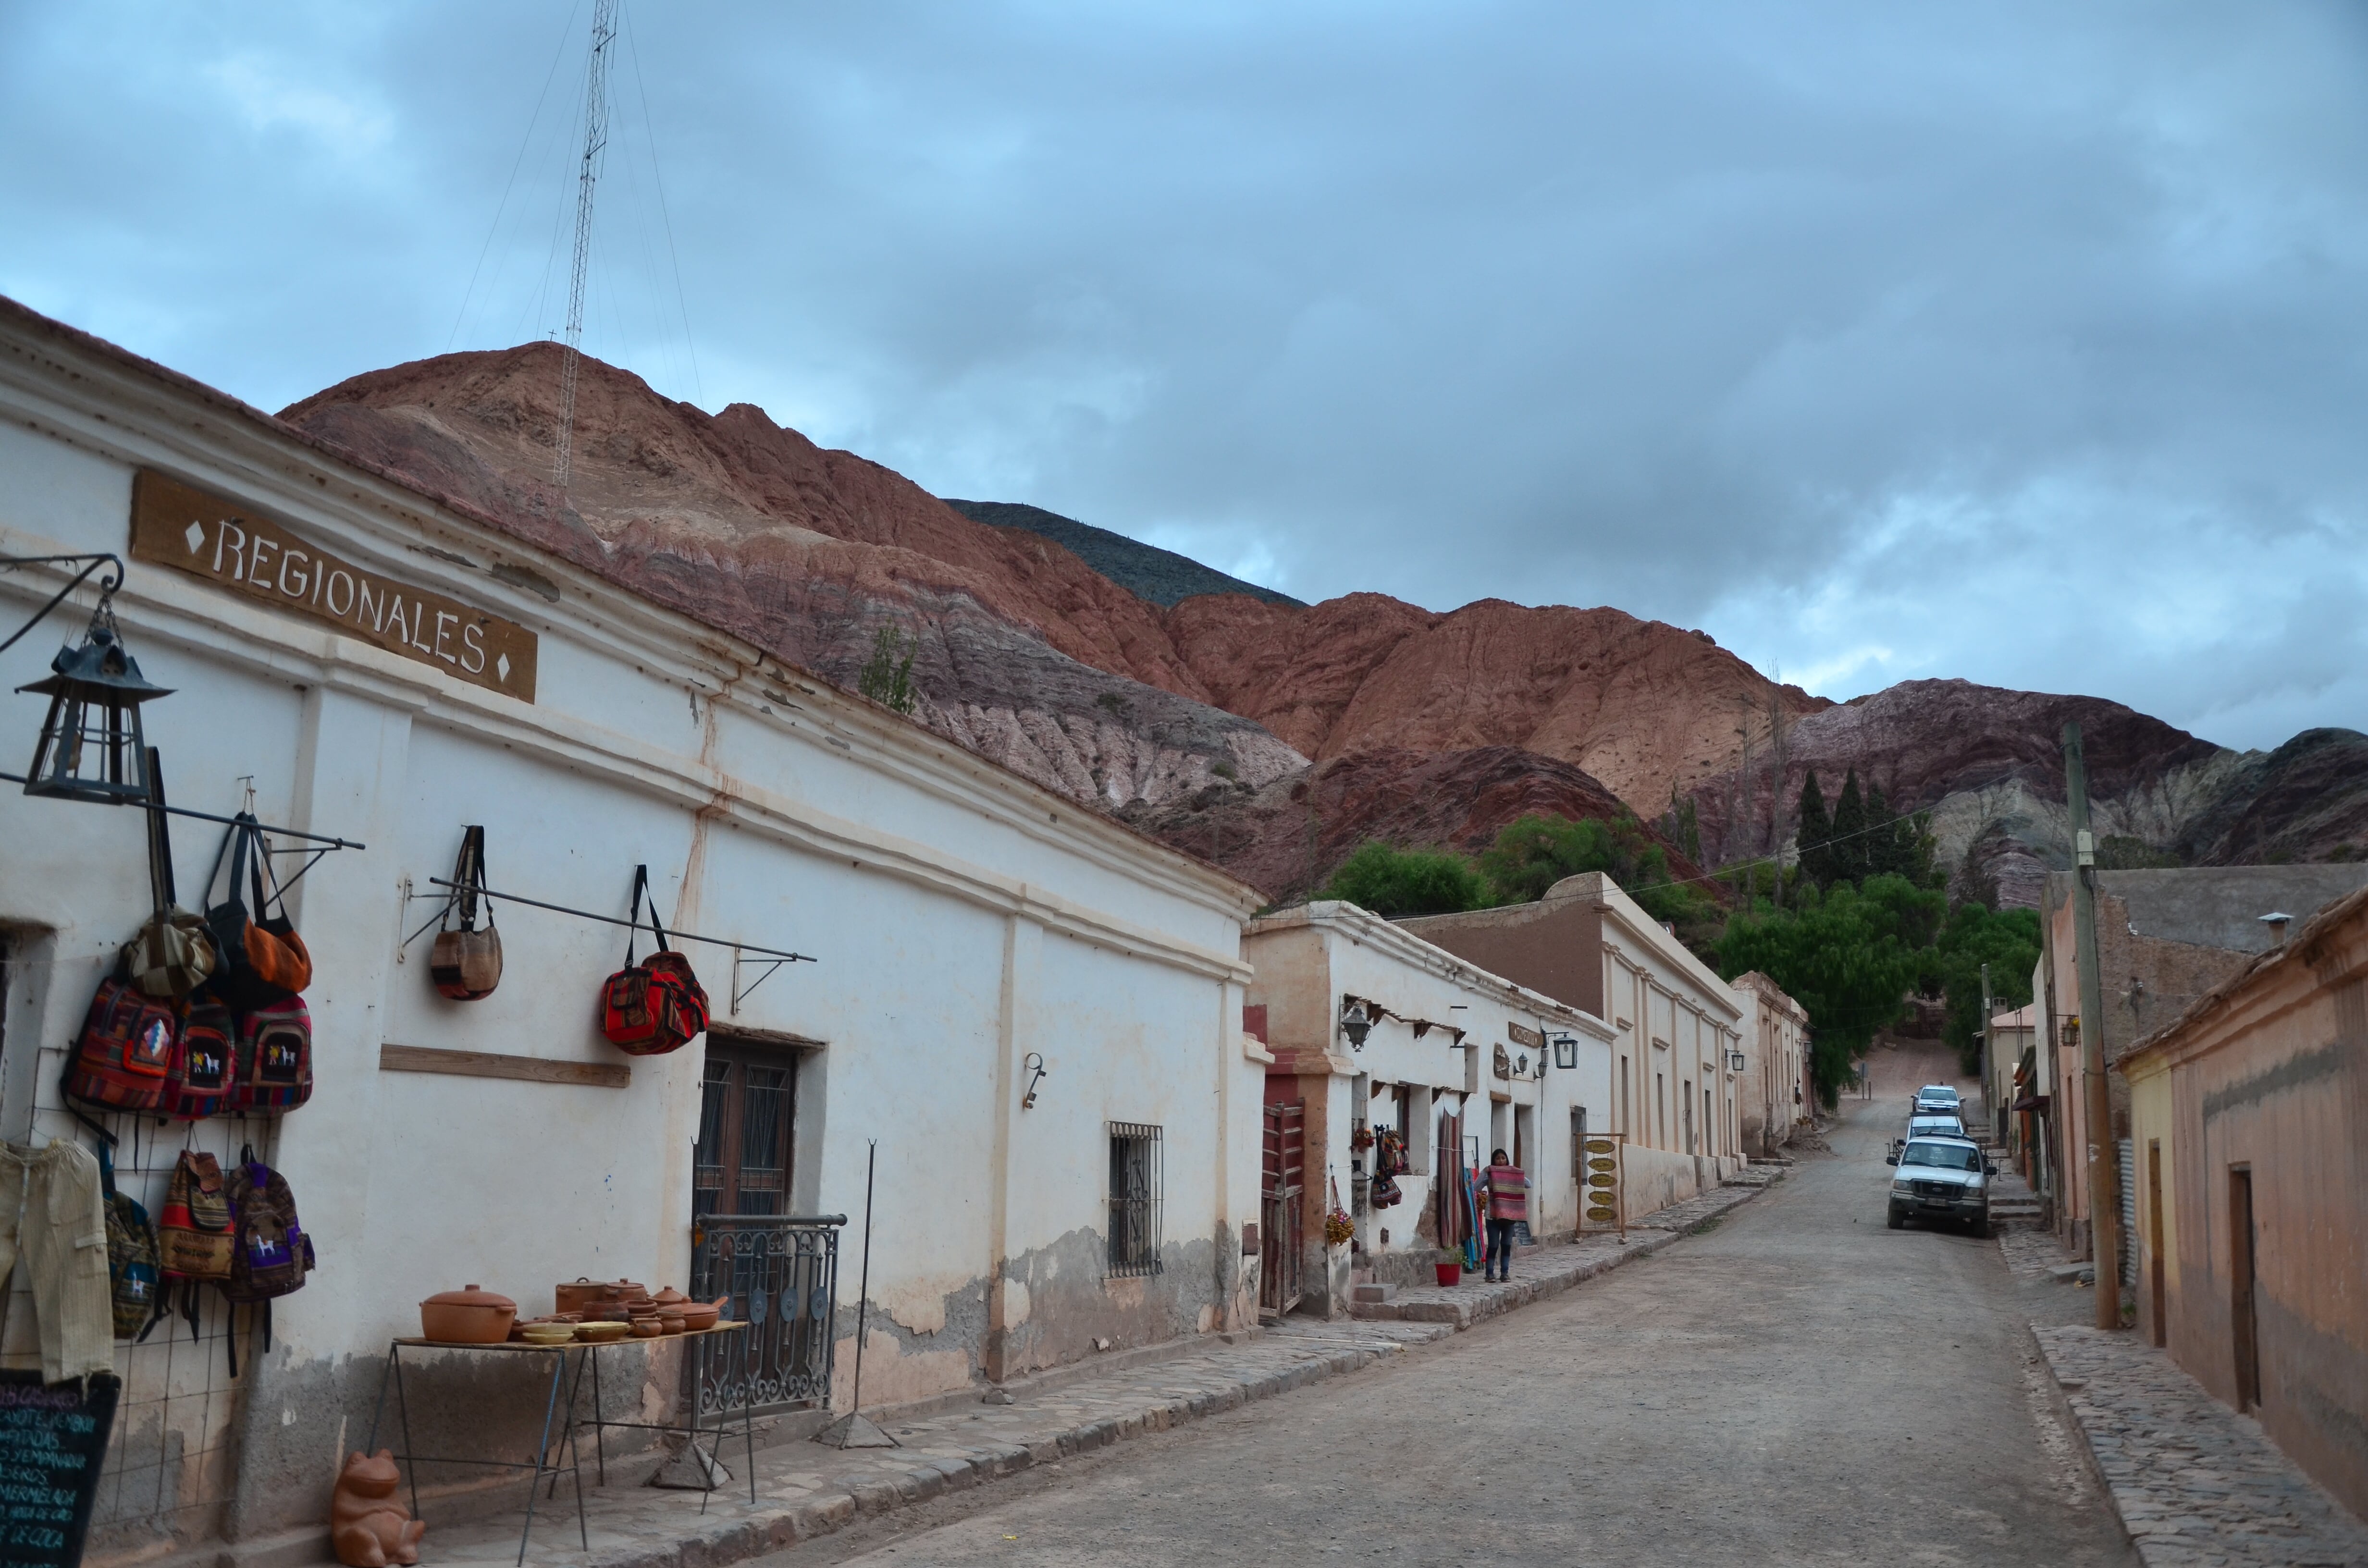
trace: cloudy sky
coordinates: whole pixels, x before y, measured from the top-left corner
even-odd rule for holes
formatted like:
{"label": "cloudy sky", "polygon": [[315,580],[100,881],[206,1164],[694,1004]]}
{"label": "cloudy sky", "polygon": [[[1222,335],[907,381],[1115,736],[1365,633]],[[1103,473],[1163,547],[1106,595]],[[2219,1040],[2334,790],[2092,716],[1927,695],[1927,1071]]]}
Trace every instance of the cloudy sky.
{"label": "cloudy sky", "polygon": [[[625,9],[585,347],[710,409],[740,400],[953,495],[1031,502],[1183,551],[1311,599],[1371,587],[1443,609],[1477,597],[1604,605],[1704,629],[1761,666],[1839,698],[1923,675],[2112,696],[2229,744],[2271,745],[2306,726],[2368,722],[2368,15],[2356,6],[1425,4],[1086,5],[792,0]],[[589,0],[349,6],[0,3],[0,291],[272,408],[370,367],[551,335],[563,322]]]}

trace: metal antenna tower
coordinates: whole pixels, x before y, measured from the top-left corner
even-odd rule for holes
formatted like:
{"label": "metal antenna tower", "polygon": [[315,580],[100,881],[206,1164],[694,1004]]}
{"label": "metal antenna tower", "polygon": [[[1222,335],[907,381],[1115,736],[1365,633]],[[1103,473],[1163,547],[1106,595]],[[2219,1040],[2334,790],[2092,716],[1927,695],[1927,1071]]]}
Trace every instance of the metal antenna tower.
{"label": "metal antenna tower", "polygon": [[554,483],[563,499],[570,481],[573,420],[576,393],[587,267],[596,187],[607,134],[609,48],[617,33],[614,25],[615,0],[595,0],[586,86],[585,141],[580,165],[570,290],[562,371],[561,407],[557,434]]}

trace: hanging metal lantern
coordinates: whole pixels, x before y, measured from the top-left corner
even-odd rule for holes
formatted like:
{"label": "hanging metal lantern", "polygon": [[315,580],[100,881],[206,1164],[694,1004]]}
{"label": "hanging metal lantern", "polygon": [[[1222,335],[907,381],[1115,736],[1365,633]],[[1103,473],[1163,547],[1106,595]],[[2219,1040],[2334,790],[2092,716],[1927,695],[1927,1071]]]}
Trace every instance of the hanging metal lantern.
{"label": "hanging metal lantern", "polygon": [[1373,1024],[1373,1019],[1362,999],[1347,998],[1341,1017],[1340,1027],[1354,1051],[1360,1051]]}
{"label": "hanging metal lantern", "polygon": [[27,795],[111,804],[147,804],[154,796],[139,710],[142,703],[171,693],[146,681],[120,640],[109,601],[103,597],[80,646],[63,648],[52,662],[52,676],[17,689],[50,696],[51,701],[25,787]]}

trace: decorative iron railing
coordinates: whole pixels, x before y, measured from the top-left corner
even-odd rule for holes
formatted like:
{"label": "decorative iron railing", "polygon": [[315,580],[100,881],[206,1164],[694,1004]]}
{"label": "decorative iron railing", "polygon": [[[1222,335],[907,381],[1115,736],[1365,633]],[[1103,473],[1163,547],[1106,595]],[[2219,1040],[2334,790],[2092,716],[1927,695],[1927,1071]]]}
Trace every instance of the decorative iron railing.
{"label": "decorative iron railing", "polygon": [[730,1410],[829,1403],[834,1357],[838,1236],[846,1216],[703,1216],[693,1222],[692,1299],[708,1301],[728,1295],[724,1317],[752,1324],[731,1352],[699,1358],[697,1391],[701,1415]]}

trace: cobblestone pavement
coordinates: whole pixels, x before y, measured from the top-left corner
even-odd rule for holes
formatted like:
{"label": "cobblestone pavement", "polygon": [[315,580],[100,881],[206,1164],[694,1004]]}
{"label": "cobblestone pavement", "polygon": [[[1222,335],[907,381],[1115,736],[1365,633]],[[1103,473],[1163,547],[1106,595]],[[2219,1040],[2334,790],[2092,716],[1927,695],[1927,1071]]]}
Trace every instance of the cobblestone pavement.
{"label": "cobblestone pavement", "polygon": [[[1630,1260],[1653,1255],[1756,1194],[1758,1184],[1717,1189],[1658,1216],[1652,1230],[1634,1229],[1624,1249],[1613,1237],[1545,1247],[1516,1264],[1510,1283],[1426,1290],[1437,1308],[1429,1321],[1322,1322],[1292,1317],[1257,1335],[1020,1396],[1009,1406],[965,1405],[952,1412],[888,1424],[902,1448],[842,1451],[803,1441],[757,1450],[757,1504],[750,1505],[745,1473],[714,1495],[623,1485],[586,1489],[588,1546],[582,1544],[567,1491],[539,1506],[527,1561],[572,1568],[674,1568],[735,1562],[939,1497],[1244,1406],[1392,1358]],[[430,1506],[427,1557],[434,1563],[508,1563],[518,1559],[521,1513],[439,1526]],[[720,1457],[737,1472],[744,1452],[726,1440]]]}
{"label": "cobblestone pavement", "polygon": [[2089,1485],[2069,1423],[2039,1428],[2032,1396],[2055,1399],[2030,1338],[2021,1290],[1992,1244],[1956,1233],[1886,1229],[1884,1143],[1905,1117],[1904,1091],[1894,1104],[1859,1102],[1831,1137],[1839,1156],[1802,1158],[1782,1182],[1705,1231],[1655,1248],[1644,1261],[1295,1399],[1245,1409],[873,1520],[779,1556],[773,1568],[973,1568],[977,1565],[1160,1568],[1360,1556],[1405,1568],[1670,1562],[1692,1568],[1884,1564],[2136,1568],[2137,1559],[2100,1492]]}
{"label": "cobblestone pavement", "polygon": [[2368,1528],[2340,1507],[2261,1434],[2257,1425],[2216,1400],[2169,1358],[2132,1334],[2077,1326],[2040,1326],[2033,1330],[2146,1568],[2310,1568],[2368,1563]]}

